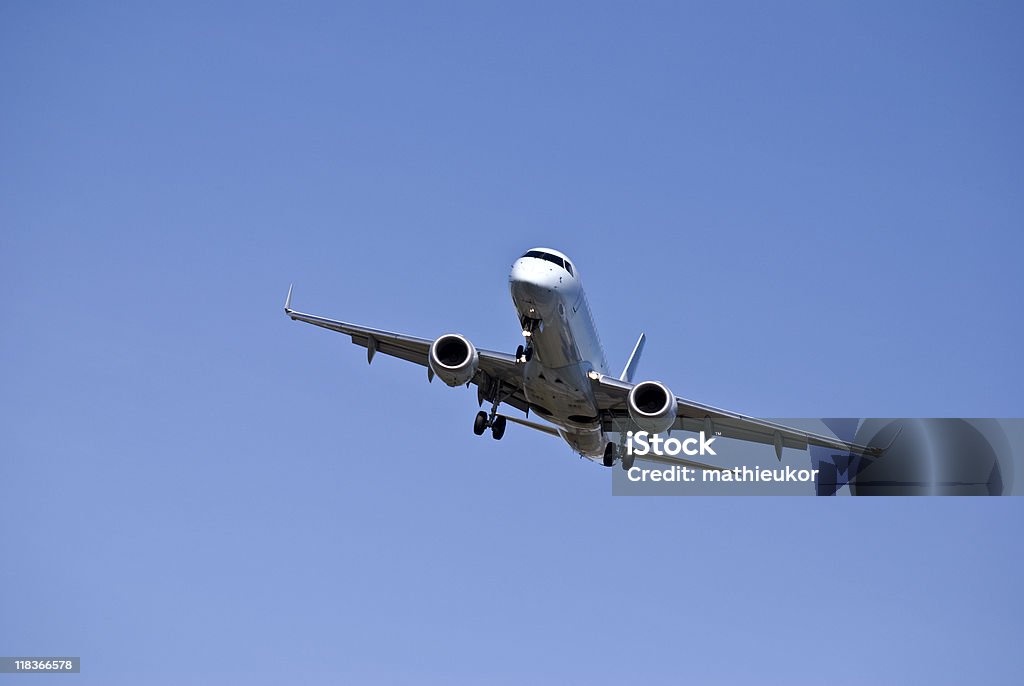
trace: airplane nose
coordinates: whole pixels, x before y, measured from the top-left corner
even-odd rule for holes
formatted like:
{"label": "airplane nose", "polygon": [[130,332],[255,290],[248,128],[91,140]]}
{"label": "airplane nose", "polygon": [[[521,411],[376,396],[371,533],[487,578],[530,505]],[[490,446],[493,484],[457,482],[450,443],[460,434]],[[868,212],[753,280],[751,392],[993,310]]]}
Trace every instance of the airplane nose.
{"label": "airplane nose", "polygon": [[556,303],[559,280],[557,275],[543,261],[532,258],[521,258],[513,264],[509,277],[510,288],[512,297],[522,312],[531,316],[542,317],[545,312]]}

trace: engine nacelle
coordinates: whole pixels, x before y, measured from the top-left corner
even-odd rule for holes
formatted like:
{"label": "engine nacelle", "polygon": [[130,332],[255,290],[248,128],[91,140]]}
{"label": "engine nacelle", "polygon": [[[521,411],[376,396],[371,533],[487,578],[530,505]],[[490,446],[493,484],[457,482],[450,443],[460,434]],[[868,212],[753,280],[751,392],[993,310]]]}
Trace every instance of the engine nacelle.
{"label": "engine nacelle", "polygon": [[635,385],[631,390],[628,396],[627,402],[629,414],[634,423],[642,430],[652,433],[662,433],[670,429],[676,419],[677,411],[677,404],[674,394],[666,387],[659,382],[651,381],[645,381]]}
{"label": "engine nacelle", "polygon": [[431,344],[428,357],[429,368],[446,384],[453,387],[466,384],[471,381],[477,371],[479,359],[478,353],[474,346],[464,337],[458,334],[446,334],[439,337]]}

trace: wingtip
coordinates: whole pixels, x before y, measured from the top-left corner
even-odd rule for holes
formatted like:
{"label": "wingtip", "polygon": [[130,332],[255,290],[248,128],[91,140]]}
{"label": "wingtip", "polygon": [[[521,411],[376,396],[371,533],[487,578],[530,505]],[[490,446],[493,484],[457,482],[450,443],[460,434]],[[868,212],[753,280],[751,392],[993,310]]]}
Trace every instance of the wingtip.
{"label": "wingtip", "polygon": [[885,447],[880,450],[880,455],[884,455],[893,445],[901,434],[903,430],[903,425],[899,425],[893,436]]}
{"label": "wingtip", "polygon": [[897,426],[897,428],[892,437],[884,447],[876,446],[869,446],[867,450],[865,451],[867,455],[870,455],[877,458],[883,457],[892,447],[903,430],[903,425]]}
{"label": "wingtip", "polygon": [[293,286],[295,284],[290,284],[287,294],[286,299],[284,306],[284,310],[286,314],[290,314],[292,312],[291,305]]}

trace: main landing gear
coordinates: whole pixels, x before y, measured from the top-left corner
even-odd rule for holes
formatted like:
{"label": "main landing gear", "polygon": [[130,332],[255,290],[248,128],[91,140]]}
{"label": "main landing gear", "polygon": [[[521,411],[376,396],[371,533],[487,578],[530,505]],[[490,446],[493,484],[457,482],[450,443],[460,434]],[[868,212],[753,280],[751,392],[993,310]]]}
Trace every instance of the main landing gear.
{"label": "main landing gear", "polygon": [[623,453],[621,460],[621,466],[623,470],[628,471],[634,466],[635,456],[627,453]]}
{"label": "main landing gear", "polygon": [[489,398],[493,402],[490,412],[481,411],[476,414],[474,421],[473,430],[476,435],[482,435],[487,428],[491,429],[492,437],[496,440],[500,440],[505,432],[507,421],[505,417],[497,413],[500,403],[513,395],[514,389],[510,389],[503,394],[502,384],[498,381]]}
{"label": "main landing gear", "polygon": [[602,462],[605,467],[611,467],[614,465],[616,457],[616,447],[614,443],[609,442],[606,446]]}
{"label": "main landing gear", "polygon": [[481,411],[475,416],[473,430],[476,435],[482,435],[488,427],[490,427],[492,436],[495,440],[500,440],[504,435],[507,421],[505,417],[501,415],[495,415],[492,419],[485,411]]}
{"label": "main landing gear", "polygon": [[627,471],[633,467],[635,460],[635,456],[628,453],[621,444],[617,447],[615,443],[608,442],[602,460],[602,464],[606,467],[613,467],[617,459],[619,459],[622,469]]}
{"label": "main landing gear", "polygon": [[[489,380],[486,385],[486,391],[484,385],[480,386],[481,392],[479,396],[479,401],[482,405],[484,398],[492,402],[491,412],[479,411],[474,418],[473,430],[476,435],[481,435],[490,427],[493,439],[500,440],[504,435],[507,423],[506,417],[498,414],[498,408],[502,402],[512,397],[516,391],[515,387],[505,385],[498,379],[494,379],[492,384]],[[526,362],[532,358],[532,349],[529,345],[524,351],[523,346],[519,346],[516,355],[517,364],[525,357]]]}

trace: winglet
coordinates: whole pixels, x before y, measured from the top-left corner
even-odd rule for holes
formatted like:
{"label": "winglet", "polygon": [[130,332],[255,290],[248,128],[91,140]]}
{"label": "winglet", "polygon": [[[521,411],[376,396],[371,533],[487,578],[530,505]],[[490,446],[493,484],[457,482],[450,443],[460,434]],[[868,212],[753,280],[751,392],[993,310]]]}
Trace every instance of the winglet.
{"label": "winglet", "polygon": [[284,310],[286,314],[290,314],[292,311],[291,306],[292,292],[293,288],[293,284],[290,284],[284,306]]}
{"label": "winglet", "polygon": [[642,332],[619,378],[622,381],[631,382],[641,356],[645,342],[645,334]]}
{"label": "winglet", "polygon": [[903,430],[903,425],[900,425],[887,445],[879,450],[878,455],[881,456],[885,454],[893,445],[898,437],[899,437]]}

